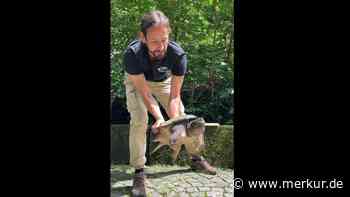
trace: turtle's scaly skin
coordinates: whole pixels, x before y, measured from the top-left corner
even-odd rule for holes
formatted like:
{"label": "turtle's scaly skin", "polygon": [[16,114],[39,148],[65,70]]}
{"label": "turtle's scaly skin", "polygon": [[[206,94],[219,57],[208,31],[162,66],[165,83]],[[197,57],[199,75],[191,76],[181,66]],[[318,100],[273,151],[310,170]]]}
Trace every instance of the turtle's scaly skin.
{"label": "turtle's scaly skin", "polygon": [[157,134],[153,142],[159,142],[159,145],[151,152],[153,153],[163,146],[166,145],[170,146],[172,153],[172,158],[174,162],[178,155],[182,145],[185,145],[186,149],[189,154],[199,154],[203,150],[204,146],[204,140],[205,122],[203,118],[197,117],[193,115],[183,115],[185,116],[180,116],[162,123],[158,128]]}

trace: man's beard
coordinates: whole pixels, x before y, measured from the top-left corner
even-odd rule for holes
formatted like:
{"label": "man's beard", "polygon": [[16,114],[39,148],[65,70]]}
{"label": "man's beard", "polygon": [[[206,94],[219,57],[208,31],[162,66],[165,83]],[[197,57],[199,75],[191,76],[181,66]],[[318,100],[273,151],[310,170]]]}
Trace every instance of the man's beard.
{"label": "man's beard", "polygon": [[164,58],[164,54],[166,53],[159,50],[154,50],[156,51],[150,51],[151,55],[151,58],[154,60],[160,60]]}

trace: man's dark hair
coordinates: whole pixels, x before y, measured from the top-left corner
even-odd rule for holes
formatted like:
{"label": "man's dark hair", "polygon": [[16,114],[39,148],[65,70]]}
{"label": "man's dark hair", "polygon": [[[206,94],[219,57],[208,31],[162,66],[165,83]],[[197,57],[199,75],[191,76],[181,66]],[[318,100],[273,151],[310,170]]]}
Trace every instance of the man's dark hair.
{"label": "man's dark hair", "polygon": [[154,10],[144,15],[141,20],[141,30],[145,37],[146,40],[147,30],[147,29],[153,26],[159,25],[161,24],[166,26],[168,27],[170,33],[171,30],[168,17],[165,16],[164,13],[158,10]]}

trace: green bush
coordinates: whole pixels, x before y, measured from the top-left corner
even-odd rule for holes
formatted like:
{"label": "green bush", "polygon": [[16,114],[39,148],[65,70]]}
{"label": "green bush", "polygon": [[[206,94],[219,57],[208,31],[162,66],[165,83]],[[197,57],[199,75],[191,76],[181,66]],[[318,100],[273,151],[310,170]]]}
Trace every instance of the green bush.
{"label": "green bush", "polygon": [[207,148],[204,153],[205,156],[213,165],[233,169],[233,144],[234,146],[233,137],[233,131],[234,129],[232,125],[224,125],[219,128],[217,132],[211,133],[209,134],[211,135],[206,137]]}

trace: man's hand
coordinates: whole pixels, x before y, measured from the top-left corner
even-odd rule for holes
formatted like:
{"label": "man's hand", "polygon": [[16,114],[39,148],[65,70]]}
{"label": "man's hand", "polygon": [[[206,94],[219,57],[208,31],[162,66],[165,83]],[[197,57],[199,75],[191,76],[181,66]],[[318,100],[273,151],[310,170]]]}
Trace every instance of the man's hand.
{"label": "man's hand", "polygon": [[158,127],[159,127],[162,122],[164,122],[164,119],[161,118],[157,120],[156,121],[152,126],[151,129],[153,134],[157,134],[159,131]]}

